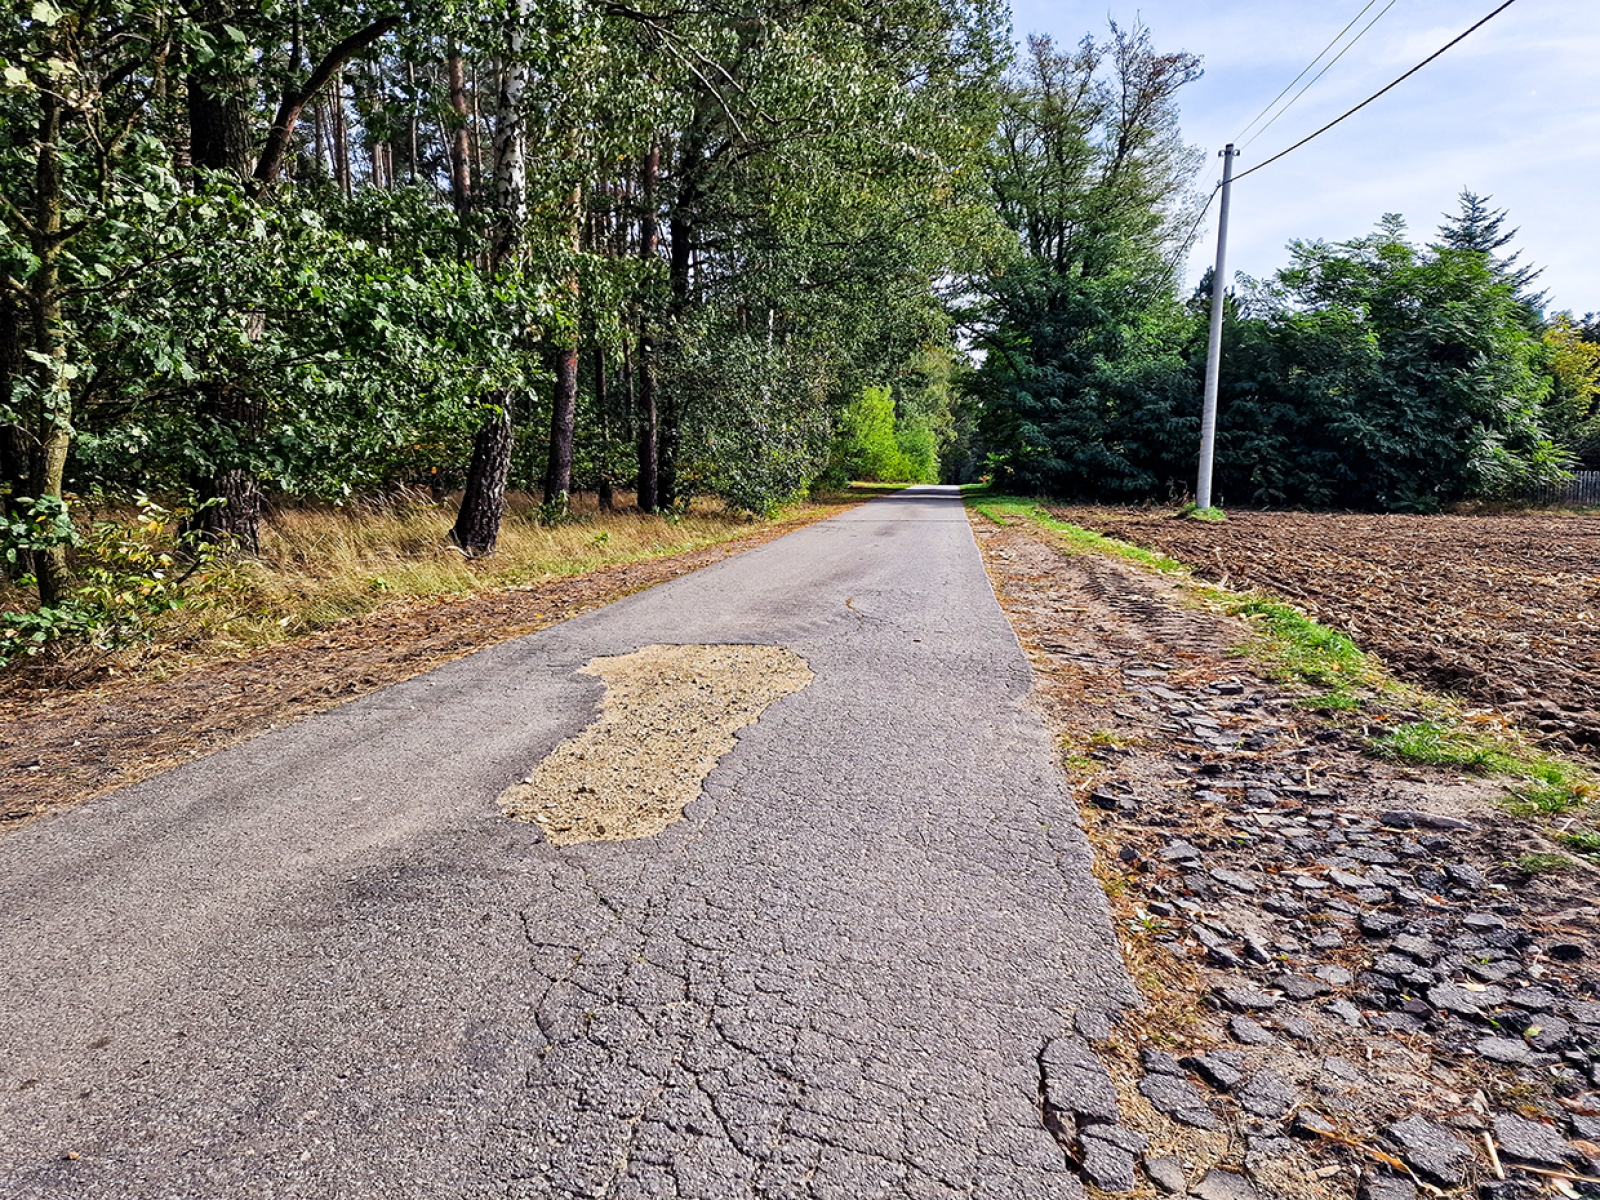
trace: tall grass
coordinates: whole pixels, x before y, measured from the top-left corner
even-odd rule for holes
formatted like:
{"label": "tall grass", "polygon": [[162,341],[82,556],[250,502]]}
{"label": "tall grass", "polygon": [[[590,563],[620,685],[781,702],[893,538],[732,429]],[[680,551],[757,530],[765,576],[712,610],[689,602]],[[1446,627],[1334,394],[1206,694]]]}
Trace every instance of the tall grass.
{"label": "tall grass", "polygon": [[538,505],[530,496],[510,496],[495,554],[468,560],[448,539],[455,507],[406,498],[390,503],[362,503],[343,508],[304,506],[275,511],[263,524],[260,555],[229,564],[219,573],[205,599],[186,614],[194,635],[249,646],[322,627],[402,599],[424,599],[520,586],[603,567],[685,552],[751,532],[752,521],[713,502],[698,502],[683,513],[660,517],[633,510],[601,512],[592,496],[574,497],[571,520],[551,525],[540,523]]}
{"label": "tall grass", "polygon": [[[602,513],[592,494],[573,497],[571,518],[555,524],[541,523],[538,501],[528,495],[510,494],[496,553],[470,561],[449,540],[455,504],[434,502],[424,494],[405,493],[382,501],[358,501],[345,506],[297,505],[274,509],[263,517],[259,555],[219,561],[191,591],[182,607],[153,618],[140,643],[114,652],[64,649],[51,660],[62,678],[77,678],[83,661],[124,671],[183,658],[237,654],[374,612],[385,605],[527,586],[604,567],[682,553],[746,535],[764,524],[713,501],[698,501],[682,512],[652,516],[632,508]],[[0,608],[31,608],[32,593],[0,585]],[[793,506],[776,520],[781,524],[803,518],[819,504]],[[133,520],[132,512],[100,511],[97,519]],[[45,680],[39,669],[28,669],[26,683]],[[844,502],[841,496],[821,498],[823,504]],[[49,667],[44,659],[28,667]]]}

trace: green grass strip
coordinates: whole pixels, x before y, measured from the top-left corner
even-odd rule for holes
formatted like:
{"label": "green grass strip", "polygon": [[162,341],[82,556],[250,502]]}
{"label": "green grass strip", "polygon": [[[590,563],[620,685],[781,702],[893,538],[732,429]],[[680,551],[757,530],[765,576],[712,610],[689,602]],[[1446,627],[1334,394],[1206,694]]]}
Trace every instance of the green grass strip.
{"label": "green grass strip", "polygon": [[[993,494],[982,488],[962,488],[967,505],[987,519],[1002,527],[1017,519],[1054,533],[1068,553],[1105,553],[1184,580],[1183,587],[1207,607],[1249,620],[1259,637],[1239,650],[1281,681],[1308,689],[1304,703],[1320,711],[1350,714],[1362,709],[1408,708],[1426,714],[1427,719],[1406,723],[1368,740],[1369,750],[1378,756],[1414,764],[1449,768],[1504,779],[1518,815],[1558,815],[1586,802],[1598,786],[1591,772],[1524,744],[1513,735],[1467,724],[1458,703],[1395,680],[1378,660],[1362,651],[1347,635],[1319,623],[1287,603],[1258,594],[1236,593],[1195,579],[1187,565],[1146,548],[1056,519],[1037,499]],[[1600,853],[1600,835],[1581,834],[1568,846],[1584,854]]]}

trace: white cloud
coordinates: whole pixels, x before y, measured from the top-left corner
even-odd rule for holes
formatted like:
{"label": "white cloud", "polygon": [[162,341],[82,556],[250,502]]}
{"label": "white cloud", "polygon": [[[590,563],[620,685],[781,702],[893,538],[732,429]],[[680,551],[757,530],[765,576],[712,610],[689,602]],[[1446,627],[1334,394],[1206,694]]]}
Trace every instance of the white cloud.
{"label": "white cloud", "polygon": [[[1569,0],[1521,0],[1458,46],[1342,125],[1239,185],[1235,193],[1229,268],[1264,276],[1287,261],[1283,247],[1292,237],[1339,239],[1365,233],[1385,210],[1402,212],[1420,238],[1429,235],[1464,186],[1493,198],[1519,227],[1524,258],[1547,269],[1542,281],[1557,308],[1600,309],[1600,224],[1588,219],[1589,200],[1600,188],[1600,26]],[[1088,31],[1103,31],[1107,14],[1126,25],[1141,17],[1161,48],[1183,48],[1204,56],[1206,75],[1182,96],[1185,136],[1213,153],[1253,117],[1360,8],[1362,0],[1312,5],[1296,0],[1013,0],[1018,36],[1038,30],[1072,42]],[[1398,0],[1391,12],[1247,152],[1239,169],[1263,160],[1364,98],[1444,44],[1494,7],[1494,0]],[[1198,277],[1211,255],[1212,226],[1192,258],[1191,277]],[[1208,189],[1220,172],[1209,154],[1202,185]]]}

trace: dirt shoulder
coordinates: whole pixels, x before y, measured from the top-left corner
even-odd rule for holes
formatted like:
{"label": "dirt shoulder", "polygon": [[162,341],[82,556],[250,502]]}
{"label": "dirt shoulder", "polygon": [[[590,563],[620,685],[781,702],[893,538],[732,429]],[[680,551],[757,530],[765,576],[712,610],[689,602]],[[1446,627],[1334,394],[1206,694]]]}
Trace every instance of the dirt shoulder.
{"label": "dirt shoulder", "polygon": [[465,597],[399,603],[316,634],[236,658],[200,663],[159,681],[124,679],[87,690],[37,694],[0,700],[0,831],[17,828],[27,821],[343,703],[497,643],[528,634],[653,585],[736,555],[859,503],[852,501],[806,509],[736,539],[692,551]]}
{"label": "dirt shoulder", "polygon": [[1144,509],[1049,506],[1061,519],[1163,552],[1189,566],[1202,578],[1239,589],[1255,588],[1288,598],[1324,625],[1345,631],[1404,678],[1515,712],[1529,732],[1557,749],[1600,753],[1600,519],[1561,513],[1427,516],[1237,512],[1224,523],[1185,521]]}
{"label": "dirt shoulder", "polygon": [[1088,1181],[1110,1191],[1192,1190],[1200,1197],[1413,1200],[1418,1192],[1508,1198],[1543,1191],[1554,1172],[1568,1195],[1583,1195],[1600,1162],[1600,871],[1571,858],[1563,869],[1528,873],[1523,855],[1555,852],[1535,826],[1506,816],[1503,789],[1486,780],[1379,761],[1366,754],[1360,731],[1318,715],[1234,651],[1250,637],[1244,624],[1195,606],[1180,581],[1100,554],[1069,554],[1055,537],[1021,520],[1002,525],[974,512],[973,527],[996,590],[1035,669],[1035,703],[1058,736],[1131,972],[1146,1001],[1112,1025],[1077,1024],[1119,1085],[1122,1136],[1143,1169],[1120,1177],[1089,1113],[1047,1114]]}

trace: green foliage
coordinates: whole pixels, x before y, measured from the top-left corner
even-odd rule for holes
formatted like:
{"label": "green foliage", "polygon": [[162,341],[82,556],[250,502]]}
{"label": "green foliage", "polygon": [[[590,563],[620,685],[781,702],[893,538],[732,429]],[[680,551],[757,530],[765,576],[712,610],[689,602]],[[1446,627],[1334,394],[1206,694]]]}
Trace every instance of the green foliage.
{"label": "green foliage", "polygon": [[0,667],[45,651],[60,652],[80,648],[117,649],[149,638],[153,623],[162,615],[182,607],[203,591],[207,571],[225,548],[204,538],[198,531],[183,533],[182,525],[195,514],[193,508],[169,510],[142,494],[137,498],[134,522],[104,520],[95,522],[86,533],[71,535],[76,550],[73,591],[61,604],[0,614]]}
{"label": "green foliage", "polygon": [[1217,507],[1200,508],[1197,504],[1190,502],[1180,507],[1177,514],[1178,518],[1215,523],[1225,522],[1227,518],[1226,513],[1221,509]]}
{"label": "green foliage", "polygon": [[1313,687],[1319,692],[1314,701],[1317,707],[1341,711],[1359,707],[1361,701],[1358,691],[1378,684],[1377,670],[1364,653],[1344,634],[1326,627],[1284,603],[1260,598],[1247,598],[1228,602],[1229,611],[1257,622],[1268,639],[1267,661],[1281,677]]}
{"label": "green foliage", "polygon": [[1453,720],[1439,719],[1407,723],[1370,740],[1373,753],[1400,761],[1459,769],[1478,774],[1510,777],[1515,781],[1507,786],[1515,799],[1514,810],[1530,814],[1557,814],[1582,804],[1593,794],[1594,782],[1586,773],[1558,759]]}
{"label": "green foliage", "polygon": [[1561,835],[1562,844],[1583,855],[1591,857],[1600,857],[1600,832],[1581,830]]}
{"label": "green foliage", "polygon": [[9,512],[0,511],[0,552],[8,571],[26,585],[32,582],[26,573],[33,553],[57,547],[76,547],[82,541],[72,523],[68,502],[61,497],[45,496],[40,498],[18,497],[13,500]]}
{"label": "green foliage", "polygon": [[1519,870],[1528,875],[1548,874],[1566,872],[1576,865],[1568,856],[1556,853],[1544,853],[1530,852],[1520,855],[1516,860],[1516,865]]}

